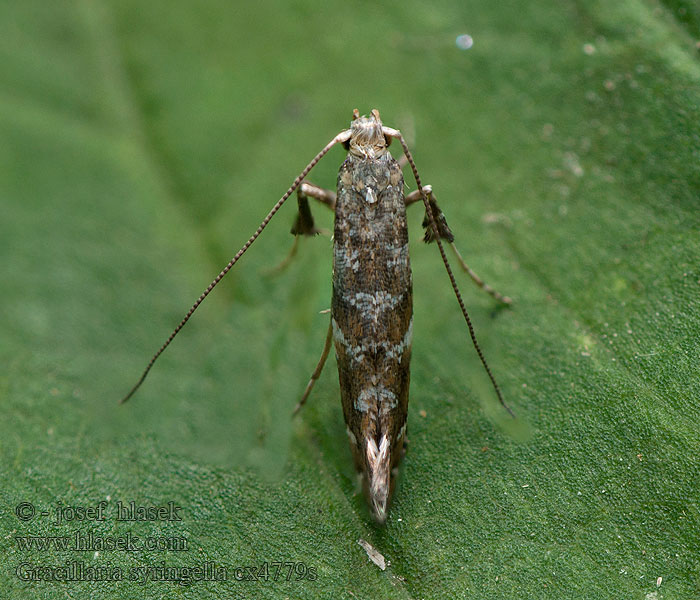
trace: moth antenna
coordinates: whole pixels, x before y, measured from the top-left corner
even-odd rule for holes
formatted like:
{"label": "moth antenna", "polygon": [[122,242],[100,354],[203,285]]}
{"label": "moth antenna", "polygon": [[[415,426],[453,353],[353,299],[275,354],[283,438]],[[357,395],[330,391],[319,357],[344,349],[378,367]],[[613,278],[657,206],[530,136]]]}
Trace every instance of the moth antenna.
{"label": "moth antenna", "polygon": [[173,331],[165,342],[153,356],[139,379],[127,395],[120,400],[121,405],[130,399],[142,384],[156,361],[191,317],[202,302],[249,248],[266,227],[271,219],[289,197],[297,188],[312,169],[335,144],[350,140],[351,130],[345,130],[333,138],[311,161],[296,178],[288,190],[274,206],[263,220],[255,232],[203,292],[189,310],[178,326]]}
{"label": "moth antenna", "polygon": [[481,348],[477,340],[473,326],[460,292],[440,239],[438,228],[431,210],[428,197],[422,186],[416,166],[411,153],[400,131],[383,126],[384,134],[398,139],[405,155],[410,165],[428,215],[432,231],[452,286],[468,328],[473,344],[485,370],[489,377],[500,403],[514,419],[515,415],[504,399],[500,389],[484,356]]}

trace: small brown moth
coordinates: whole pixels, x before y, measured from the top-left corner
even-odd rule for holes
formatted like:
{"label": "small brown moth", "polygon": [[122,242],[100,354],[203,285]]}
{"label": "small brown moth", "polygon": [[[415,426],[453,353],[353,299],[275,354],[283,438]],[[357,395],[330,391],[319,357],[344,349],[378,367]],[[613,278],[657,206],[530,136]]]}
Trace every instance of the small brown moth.
{"label": "small brown moth", "polygon": [[[501,302],[510,305],[511,299],[501,295],[486,284],[468,267],[454,245],[454,237],[430,187],[422,185],[413,159],[401,132],[382,125],[377,109],[368,117],[361,117],[355,108],[351,127],[337,135],[314,157],[264,219],[256,231],[202,294],[149,363],[138,382],[121,402],[126,402],[143,382],[154,363],[206,297],[253,243],[285,201],[296,189],[298,197],[298,215],[291,231],[294,236],[317,234],[308,201],[311,196],[335,211],[331,320],[321,358],[295,411],[304,404],[325,363],[331,344],[335,346],[344,416],[353,457],[374,518],[380,523],[385,523],[399,463],[405,451],[413,321],[412,304],[412,277],[409,260],[406,206],[422,200],[426,210],[423,224],[426,242],[436,242],[467,325],[474,346],[502,405],[510,412],[479,346],[469,317],[442,245],[442,239],[451,245],[461,266],[479,286]],[[309,172],[336,143],[342,143],[349,152],[338,173],[337,194],[303,181]],[[389,154],[388,147],[394,138],[398,140],[417,183],[418,190],[404,197],[402,166]]]}

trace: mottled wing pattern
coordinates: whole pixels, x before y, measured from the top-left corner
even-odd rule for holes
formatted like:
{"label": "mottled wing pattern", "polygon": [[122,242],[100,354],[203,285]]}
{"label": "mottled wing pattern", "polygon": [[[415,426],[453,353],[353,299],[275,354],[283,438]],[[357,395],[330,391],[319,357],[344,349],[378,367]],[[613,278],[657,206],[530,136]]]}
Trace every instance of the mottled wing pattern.
{"label": "mottled wing pattern", "polygon": [[412,286],[402,172],[397,162],[387,152],[378,158],[363,158],[350,154],[339,171],[334,236],[332,323],[344,414],[357,469],[367,475],[367,443],[373,441],[376,450],[386,435],[389,445],[389,464],[393,468],[402,457],[410,375],[409,368],[412,337]]}

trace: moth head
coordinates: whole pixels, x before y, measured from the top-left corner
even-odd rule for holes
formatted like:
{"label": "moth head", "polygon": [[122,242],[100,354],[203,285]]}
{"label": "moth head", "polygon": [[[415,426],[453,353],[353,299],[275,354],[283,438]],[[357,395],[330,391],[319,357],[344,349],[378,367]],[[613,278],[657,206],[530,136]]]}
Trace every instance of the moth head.
{"label": "moth head", "polygon": [[370,116],[360,116],[359,111],[354,108],[353,115],[353,119],[351,123],[351,138],[346,144],[346,148],[353,154],[362,158],[373,158],[378,157],[384,154],[388,145],[387,140],[383,132],[382,125],[378,110],[372,109]]}

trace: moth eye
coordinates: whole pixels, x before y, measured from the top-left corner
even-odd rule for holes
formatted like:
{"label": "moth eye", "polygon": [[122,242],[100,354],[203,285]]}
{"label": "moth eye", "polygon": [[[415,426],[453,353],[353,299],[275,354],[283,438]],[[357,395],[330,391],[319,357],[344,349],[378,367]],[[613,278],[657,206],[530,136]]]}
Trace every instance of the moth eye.
{"label": "moth eye", "polygon": [[386,146],[388,148],[391,144],[393,140],[394,139],[390,136],[385,135],[384,137]]}
{"label": "moth eye", "polygon": [[350,140],[346,140],[348,141],[342,142],[342,145],[346,151],[349,151],[350,145]]}

